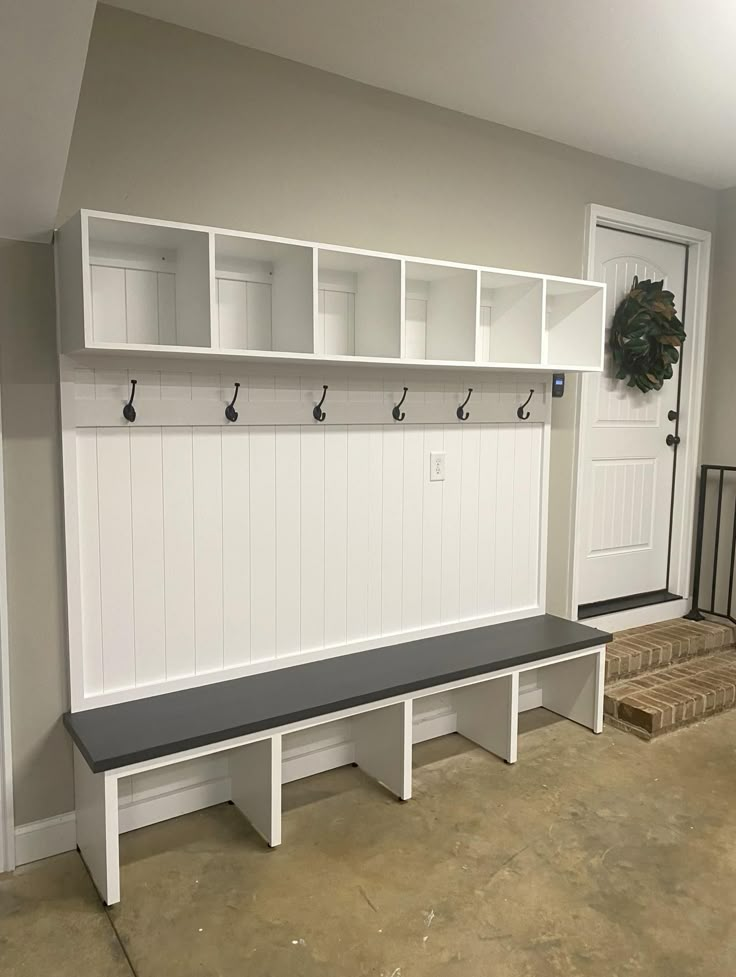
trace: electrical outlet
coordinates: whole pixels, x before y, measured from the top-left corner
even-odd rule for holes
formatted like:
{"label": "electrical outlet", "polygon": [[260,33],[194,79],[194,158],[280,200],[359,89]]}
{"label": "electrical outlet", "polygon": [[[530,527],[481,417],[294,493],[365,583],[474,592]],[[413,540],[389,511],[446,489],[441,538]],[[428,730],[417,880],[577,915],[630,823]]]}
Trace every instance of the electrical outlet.
{"label": "electrical outlet", "polygon": [[430,452],[430,480],[432,481],[445,480],[445,472],[446,456],[445,452]]}

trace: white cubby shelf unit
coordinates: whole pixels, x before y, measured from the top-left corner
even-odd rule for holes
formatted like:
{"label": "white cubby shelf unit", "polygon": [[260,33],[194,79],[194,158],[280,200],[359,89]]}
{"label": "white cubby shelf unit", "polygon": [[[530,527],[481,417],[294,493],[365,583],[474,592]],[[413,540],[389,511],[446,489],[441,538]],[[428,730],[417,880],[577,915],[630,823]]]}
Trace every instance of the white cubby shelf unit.
{"label": "white cubby shelf unit", "polygon": [[346,363],[551,372],[601,370],[603,364],[605,284],[335,246],[231,230],[82,210],[59,230],[56,235],[61,353],[103,352],[281,362]]}

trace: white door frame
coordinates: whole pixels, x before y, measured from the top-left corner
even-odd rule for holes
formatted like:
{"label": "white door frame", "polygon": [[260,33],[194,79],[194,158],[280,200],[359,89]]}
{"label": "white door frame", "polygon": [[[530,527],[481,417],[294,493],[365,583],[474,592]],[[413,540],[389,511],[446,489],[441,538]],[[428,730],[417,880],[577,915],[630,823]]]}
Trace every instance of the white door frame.
{"label": "white door frame", "polygon": [[0,407],[0,872],[13,870],[15,866],[15,852],[10,711],[8,620],[5,532],[5,511],[2,426],[2,416]]}
{"label": "white door frame", "polygon": [[[682,534],[671,555],[671,587],[684,599],[591,619],[584,622],[613,629],[620,629],[682,616],[690,607],[692,548],[696,485],[700,454],[703,378],[704,374],[711,242],[711,232],[591,203],[586,209],[584,254],[586,278],[594,278],[596,228],[602,226],[617,230],[646,234],[668,241],[688,245],[687,283],[687,319],[697,324],[687,345],[688,355],[683,358],[680,409],[680,424],[684,427],[685,437],[679,447],[675,489],[677,497],[683,501]],[[579,603],[579,576],[583,568],[582,541],[576,527],[588,524],[588,507],[591,500],[582,498],[579,492],[586,455],[588,427],[582,423],[583,412],[589,400],[592,375],[583,373],[575,420],[576,434],[574,473],[575,484],[571,496],[571,525],[569,563],[572,569],[568,615],[576,620]]]}

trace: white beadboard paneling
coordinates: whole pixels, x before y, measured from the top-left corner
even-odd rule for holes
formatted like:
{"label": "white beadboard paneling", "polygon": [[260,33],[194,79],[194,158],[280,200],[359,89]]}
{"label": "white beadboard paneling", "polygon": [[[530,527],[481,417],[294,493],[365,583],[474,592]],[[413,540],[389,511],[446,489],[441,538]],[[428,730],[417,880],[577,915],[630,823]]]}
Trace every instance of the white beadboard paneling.
{"label": "white beadboard paneling", "polygon": [[159,342],[158,302],[158,273],[151,271],[125,269],[125,295],[126,337],[128,342],[140,344],[154,344]]}
{"label": "white beadboard paneling", "polygon": [[223,550],[222,495],[222,450],[220,429],[204,427],[193,431],[193,519],[195,586],[195,656],[197,673],[223,668],[223,589],[222,584]]}
{"label": "white beadboard paneling", "polygon": [[300,514],[301,618],[301,650],[306,651],[318,649],[324,646],[325,544],[325,516],[324,493],[325,469],[325,428],[315,426],[302,429],[301,441]]}
{"label": "white beadboard paneling", "polygon": [[[425,404],[446,405],[450,416],[468,389],[463,376],[413,383],[409,390],[405,423],[285,426],[247,425],[248,404],[318,399],[323,376],[231,369],[226,373],[157,371],[144,361],[142,369],[79,369],[75,375],[78,400],[124,401],[132,377],[138,379],[140,412],[162,400],[224,405],[240,382],[241,420],[228,426],[84,428],[78,430],[79,527],[83,618],[83,669],[86,695],[182,679],[410,631],[534,607],[538,599],[542,471],[544,426],[536,423],[411,423],[410,416]],[[387,418],[404,385],[398,376],[341,379],[330,374],[326,411],[344,401],[385,405]],[[484,380],[472,396],[514,410],[526,386]],[[430,482],[430,452],[446,452],[446,480]],[[622,538],[619,524],[600,543],[616,544]],[[633,480],[627,498],[638,490]]]}
{"label": "white beadboard paneling", "polygon": [[462,458],[462,428],[458,426],[444,426],[444,449],[446,456],[446,476],[443,485],[442,540],[442,561],[441,612],[443,621],[453,621],[459,619],[460,601],[460,537]]}
{"label": "white beadboard paneling", "polygon": [[194,619],[195,597],[194,585],[193,476],[192,430],[188,428],[168,428],[163,430],[162,456],[164,512],[164,554],[166,570],[165,589],[165,602],[167,677],[171,679],[195,674],[195,623]]}
{"label": "white beadboard paneling", "polygon": [[347,555],[346,637],[349,641],[368,637],[368,603],[370,560],[370,527],[369,520],[371,480],[370,475],[372,429],[363,430],[356,427],[347,430]]}
{"label": "white beadboard paneling", "polygon": [[159,343],[166,345],[176,345],[178,341],[176,325],[176,278],[175,274],[159,273],[157,277],[158,291],[158,321]]}
{"label": "white beadboard paneling", "polygon": [[125,312],[126,289],[125,284],[125,271],[121,268],[92,265],[90,271],[92,299],[93,329],[95,342],[125,343],[127,339]]}
{"label": "white beadboard paneling", "polygon": [[382,598],[382,634],[400,633],[402,625],[403,558],[402,549],[404,499],[403,490],[404,466],[403,460],[404,429],[395,425],[383,428],[383,466],[382,495],[383,499],[381,588]]}
{"label": "white beadboard paneling", "polygon": [[104,661],[105,692],[136,686],[131,495],[130,435],[127,429],[100,429],[97,434],[99,513],[102,638]]}
{"label": "white beadboard paneling", "polygon": [[499,460],[499,428],[495,425],[486,425],[481,427],[480,440],[479,473],[478,542],[478,605],[480,613],[491,614],[496,610],[495,582],[496,564],[496,541],[497,525],[503,518],[497,507],[497,471]]}
{"label": "white beadboard paneling", "polygon": [[324,567],[325,590],[324,601],[324,638],[326,646],[343,644],[346,640],[347,582],[347,427],[336,426],[325,430],[325,463],[324,505],[325,521]]}
{"label": "white beadboard paneling", "polygon": [[301,613],[300,572],[300,486],[301,468],[300,445],[300,429],[287,427],[280,430],[275,442],[276,570],[275,588],[276,598],[276,655],[294,654],[300,650]]}
{"label": "white beadboard paneling", "polygon": [[496,519],[495,578],[495,610],[501,613],[512,608],[512,557],[514,549],[514,475],[516,439],[515,425],[498,425],[498,462],[496,472],[496,502],[495,513]]}
{"label": "white beadboard paneling", "polygon": [[273,659],[276,651],[276,516],[275,431],[272,427],[251,428],[250,437],[250,527],[251,549],[251,661]]}
{"label": "white beadboard paneling", "polygon": [[431,452],[444,451],[444,432],[442,428],[427,426],[424,430],[424,443],[422,459],[422,519],[423,523],[422,540],[422,626],[426,627],[438,624],[442,618],[441,602],[442,594],[442,537],[443,481],[430,481],[429,474]]}
{"label": "white beadboard paneling", "polygon": [[459,615],[461,619],[475,616],[478,612],[478,534],[479,512],[479,490],[480,428],[469,421],[463,424],[462,435],[461,483],[460,488],[460,574]]}
{"label": "white beadboard paneling", "polygon": [[271,284],[248,282],[247,287],[248,348],[266,350],[273,348],[272,335]]}
{"label": "white beadboard paneling", "polygon": [[424,464],[424,427],[419,425],[404,428],[403,466],[402,561],[402,630],[419,629],[422,625],[423,531],[423,485],[429,474]]}
{"label": "white beadboard paneling", "polygon": [[225,668],[250,662],[250,601],[251,597],[250,578],[250,468],[249,429],[241,427],[228,427],[222,433],[223,558],[224,656]]}
{"label": "white beadboard paneling", "polygon": [[217,305],[219,328],[219,343],[222,348],[230,349],[247,348],[248,344],[247,301],[247,283],[243,281],[237,281],[225,279],[218,279],[216,283],[217,295]]}
{"label": "white beadboard paneling", "polygon": [[134,617],[136,665],[136,680],[138,684],[162,681],[166,678],[165,571],[164,557],[162,439],[161,429],[142,428],[130,431],[130,447],[132,514]]}
{"label": "white beadboard paneling", "polygon": [[102,693],[105,687],[102,633],[102,611],[101,600],[99,514],[97,447],[97,432],[93,429],[83,429],[78,432],[77,443],[77,475],[79,515],[81,604],[82,612],[83,671],[85,690],[89,695]]}

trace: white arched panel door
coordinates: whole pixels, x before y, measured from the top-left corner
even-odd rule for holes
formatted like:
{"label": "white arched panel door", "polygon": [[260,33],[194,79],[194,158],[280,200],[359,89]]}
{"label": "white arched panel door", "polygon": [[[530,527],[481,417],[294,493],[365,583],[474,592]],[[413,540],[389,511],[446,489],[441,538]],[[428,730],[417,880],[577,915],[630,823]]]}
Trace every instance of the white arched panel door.
{"label": "white arched panel door", "polygon": [[667,591],[672,533],[679,531],[673,520],[673,491],[677,446],[666,442],[669,435],[675,436],[677,422],[679,363],[672,380],[666,382],[661,390],[643,393],[615,379],[609,341],[611,324],[616,307],[630,288],[634,278],[662,280],[674,294],[678,314],[684,314],[687,249],[685,245],[603,227],[596,228],[594,277],[607,283],[607,317],[606,356],[603,374],[589,375],[581,418],[583,428],[580,497],[582,501],[578,513],[578,601],[582,615],[598,610],[586,605]]}

